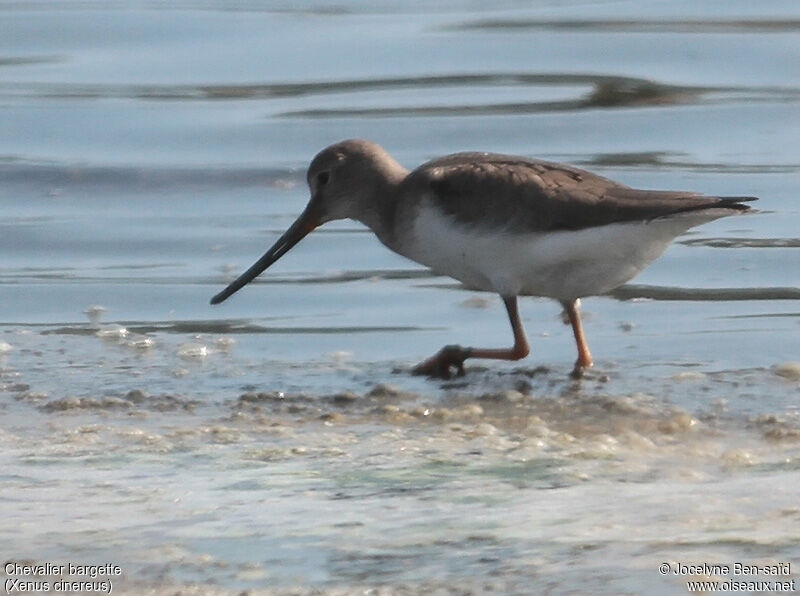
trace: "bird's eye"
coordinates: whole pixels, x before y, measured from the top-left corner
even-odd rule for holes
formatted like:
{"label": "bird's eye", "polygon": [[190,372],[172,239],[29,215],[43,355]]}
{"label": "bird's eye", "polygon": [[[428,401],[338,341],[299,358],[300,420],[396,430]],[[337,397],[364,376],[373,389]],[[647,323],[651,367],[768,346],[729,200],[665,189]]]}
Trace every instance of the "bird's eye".
{"label": "bird's eye", "polygon": [[317,184],[320,186],[324,185],[328,182],[330,177],[330,173],[327,171],[322,171],[324,172],[320,172],[317,176]]}

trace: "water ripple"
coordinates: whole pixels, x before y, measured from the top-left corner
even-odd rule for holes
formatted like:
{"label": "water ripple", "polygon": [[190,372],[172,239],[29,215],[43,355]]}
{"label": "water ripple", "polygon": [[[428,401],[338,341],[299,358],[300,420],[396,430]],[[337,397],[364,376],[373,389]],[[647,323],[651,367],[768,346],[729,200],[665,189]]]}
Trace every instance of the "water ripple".
{"label": "water ripple", "polygon": [[611,291],[607,295],[620,300],[646,299],[672,301],[677,300],[700,301],[729,301],[752,300],[795,300],[800,299],[800,288],[790,287],[719,288],[683,288],[679,287],[627,284]]}
{"label": "water ripple", "polygon": [[306,82],[220,85],[173,85],[38,83],[0,83],[0,97],[11,99],[30,98],[71,99],[117,99],[203,101],[259,100],[398,89],[434,89],[448,87],[490,87],[585,86],[592,89],[587,96],[562,101],[538,102],[495,103],[475,106],[378,106],[374,111],[367,108],[332,110],[303,110],[282,112],[283,116],[379,115],[408,114],[413,115],[486,112],[551,111],[652,104],[666,104],[710,99],[710,94],[719,94],[715,101],[744,100],[797,101],[800,97],[800,89],[795,86],[706,86],[670,85],[649,79],[612,75],[571,73],[499,73],[447,74],[382,78],[350,79]]}
{"label": "water ripple", "polygon": [[[243,320],[192,320],[188,321],[140,322],[123,322],[118,323],[130,332],[137,334],[164,333],[185,334],[352,334],[419,331],[437,329],[436,327],[410,326],[275,326],[260,325]],[[97,334],[97,329],[85,324],[72,323],[53,328],[43,330],[41,335],[70,335],[89,336]],[[43,325],[20,325],[24,326],[40,327]]]}
{"label": "water ripple", "polygon": [[514,31],[541,30],[598,33],[703,33],[794,33],[800,30],[800,19],[733,19],[729,20],[683,19],[666,19],[662,20],[640,19],[598,19],[594,20],[576,19],[552,20],[528,19],[482,19],[443,27],[447,30]]}
{"label": "water ripple", "polygon": [[677,241],[681,244],[688,246],[699,246],[717,248],[795,248],[800,247],[800,238],[700,238]]}

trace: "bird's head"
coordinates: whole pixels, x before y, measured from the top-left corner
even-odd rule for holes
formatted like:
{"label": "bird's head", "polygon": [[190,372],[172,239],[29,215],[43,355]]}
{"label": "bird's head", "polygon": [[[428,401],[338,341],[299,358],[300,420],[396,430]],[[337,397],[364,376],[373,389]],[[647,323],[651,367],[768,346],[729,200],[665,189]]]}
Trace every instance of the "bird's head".
{"label": "bird's head", "polygon": [[306,208],[291,226],[259,260],[221,292],[211,299],[212,304],[220,303],[254,279],[290,250],[296,244],[317,227],[329,221],[349,218],[367,222],[377,197],[388,183],[406,172],[378,145],[369,141],[356,139],[339,142],[324,149],[312,160],[307,172],[307,181],[311,196]]}

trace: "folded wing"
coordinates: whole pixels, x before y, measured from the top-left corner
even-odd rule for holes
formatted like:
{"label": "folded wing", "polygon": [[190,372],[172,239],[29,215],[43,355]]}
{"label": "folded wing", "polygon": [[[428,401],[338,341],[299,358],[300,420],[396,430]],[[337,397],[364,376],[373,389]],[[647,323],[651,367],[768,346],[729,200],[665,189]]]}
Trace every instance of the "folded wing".
{"label": "folded wing", "polygon": [[743,202],[757,200],[757,197],[713,197],[690,192],[656,191],[634,189],[578,168],[538,160],[484,153],[460,153],[429,162],[412,172],[406,182],[418,188],[425,187],[430,189],[428,196],[441,210],[466,225],[533,231],[575,230],[614,223],[649,220],[691,211],[720,208],[743,212],[750,208]]}

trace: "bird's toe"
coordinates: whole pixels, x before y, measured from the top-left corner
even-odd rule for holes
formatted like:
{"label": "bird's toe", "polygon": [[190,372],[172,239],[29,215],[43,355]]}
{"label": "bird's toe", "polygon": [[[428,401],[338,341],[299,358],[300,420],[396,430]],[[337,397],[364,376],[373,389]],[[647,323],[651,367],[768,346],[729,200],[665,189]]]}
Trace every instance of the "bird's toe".
{"label": "bird's toe", "polygon": [[422,375],[446,380],[452,378],[452,373],[451,369],[455,369],[456,376],[464,376],[465,372],[463,363],[469,355],[469,350],[457,345],[448,345],[443,348],[435,355],[419,364],[412,369],[412,374],[417,375]]}
{"label": "bird's toe", "polygon": [[594,363],[590,360],[586,361],[579,359],[575,364],[573,369],[570,374],[570,377],[574,379],[580,379],[585,377],[586,373],[589,368],[593,367]]}

